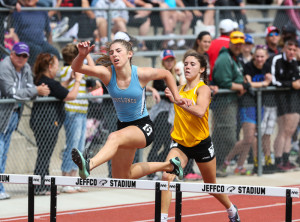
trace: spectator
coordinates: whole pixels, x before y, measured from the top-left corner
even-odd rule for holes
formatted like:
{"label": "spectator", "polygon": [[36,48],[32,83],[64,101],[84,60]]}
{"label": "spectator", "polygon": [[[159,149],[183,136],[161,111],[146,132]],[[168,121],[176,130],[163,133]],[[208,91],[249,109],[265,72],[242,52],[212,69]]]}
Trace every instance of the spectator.
{"label": "spectator", "polygon": [[[21,41],[26,43],[30,48],[30,56],[28,62],[33,67],[37,55],[43,52],[48,52],[46,53],[54,54],[57,58],[61,58],[60,57],[59,53],[55,47],[51,45],[52,41],[52,37],[50,25],[50,21],[48,15],[46,11],[23,11],[19,12],[14,12],[12,15],[14,23],[13,24],[16,33]],[[35,8],[38,0],[24,0],[24,7],[30,7]]]}
{"label": "spectator", "polygon": [[[160,101],[153,106],[149,114],[152,121],[153,121],[154,127],[155,132],[157,132],[155,137],[153,143],[152,147],[148,155],[147,160],[149,162],[153,162],[155,161],[162,162],[165,160],[169,150],[171,142],[170,131],[171,130],[174,118],[174,109],[173,105],[167,97],[162,97]],[[163,50],[161,54],[162,63],[162,67],[171,72],[171,73],[176,81],[177,85],[183,84],[183,77],[179,71],[176,67],[176,58],[174,52],[171,50]],[[166,83],[162,80],[153,80],[153,87],[158,91],[163,92],[167,88]],[[147,177],[156,181],[159,177],[155,174],[151,174]],[[160,151],[162,146],[163,146],[161,153]]]}
{"label": "spectator", "polygon": [[[175,26],[176,21],[174,19],[172,13],[172,11],[166,10],[162,10],[160,11],[156,11],[151,13],[151,23],[154,24],[159,24],[161,23],[163,27],[163,34],[169,36],[169,40],[165,41],[162,42],[162,48],[165,49],[171,49],[171,48],[176,46],[175,44],[175,40],[173,39],[174,33],[173,33]],[[167,5],[165,1],[149,0],[141,0],[144,2],[149,3],[155,8],[160,8],[165,9],[169,8],[168,3]],[[172,4],[174,8],[174,2],[175,1],[171,0]]]}
{"label": "spectator", "polygon": [[75,73],[75,81],[73,89],[69,92],[66,88],[73,79],[73,76],[65,82],[61,83],[55,80],[54,79],[59,68],[58,60],[57,57],[47,53],[38,54],[34,67],[35,78],[34,79],[35,84],[40,86],[45,84],[49,86],[50,90],[49,96],[52,96],[60,100],[61,101],[46,102],[35,102],[33,105],[30,120],[30,127],[33,131],[37,146],[38,147],[36,163],[34,171],[34,175],[40,175],[42,179],[41,185],[35,185],[35,195],[49,195],[50,187],[44,184],[44,179],[45,175],[49,175],[49,170],[50,160],[58,138],[59,131],[64,121],[64,104],[62,101],[74,100],[77,96],[79,90],[80,82],[82,78],[82,74],[78,73]]}
{"label": "spectator", "polygon": [[[293,26],[298,30],[300,30],[300,21],[299,23],[300,16],[299,9],[295,9],[291,8],[293,9],[277,10],[273,24],[281,30],[283,26],[288,24],[289,25]],[[300,4],[300,2],[297,0],[278,0],[276,1],[277,5],[288,6],[299,6]]]}
{"label": "spectator", "polygon": [[272,81],[275,86],[280,87],[289,87],[292,89],[288,91],[281,91],[276,94],[276,100],[278,115],[277,121],[278,125],[278,133],[275,140],[274,144],[275,158],[275,164],[278,171],[286,171],[295,168],[295,165],[289,161],[289,155],[291,147],[292,136],[297,128],[300,119],[299,102],[299,94],[298,90],[300,89],[300,76],[298,66],[296,59],[296,55],[298,44],[295,39],[287,39],[284,45],[283,52],[280,54],[274,56],[271,61],[271,73],[273,77]]}
{"label": "spectator", "polygon": [[[1,98],[13,98],[21,101],[35,98],[37,95],[46,96],[50,93],[48,86],[44,84],[36,87],[33,83],[33,79],[31,69],[28,63],[27,63],[29,55],[29,47],[24,43],[20,42],[14,45],[9,57],[6,57],[0,64],[0,94]],[[0,109],[0,117],[1,121],[0,128],[0,173],[4,173],[6,164],[7,155],[9,148],[11,138],[13,131],[17,128],[23,109],[23,103],[19,102],[11,103],[1,104]],[[11,198],[9,194],[5,192],[4,186],[0,182],[0,200]]]}
{"label": "spectator", "polygon": [[238,25],[231,20],[229,19],[225,19],[221,21],[219,25],[220,33],[221,34],[220,37],[216,38],[217,39],[212,40],[211,44],[207,52],[207,53],[209,57],[210,64],[210,68],[211,72],[209,76],[209,80],[212,81],[212,74],[215,62],[216,61],[220,51],[222,47],[228,48],[229,46],[230,39],[229,37],[230,33],[236,29],[237,29]]}
{"label": "spectator", "polygon": [[[207,62],[207,73],[209,77],[213,69],[210,69],[210,61],[208,53],[207,53],[211,45],[212,39],[212,38],[209,32],[207,31],[203,31],[199,33],[196,40],[195,41],[193,46],[193,50],[197,51],[197,52],[205,57]],[[212,83],[210,81],[209,86],[214,96],[218,91],[218,86],[210,84]]]}
{"label": "spectator", "polygon": [[214,15],[215,11],[213,10],[209,10],[210,8],[214,8],[214,5],[216,0],[209,0],[211,1],[203,0],[183,0],[183,1],[187,7],[207,7],[207,10],[202,11],[198,10],[194,10],[192,11],[197,20],[197,25],[199,20],[200,22],[201,20],[200,25],[201,26],[199,31],[195,30],[195,34],[199,34],[199,32],[204,31],[208,31],[211,35],[213,38],[215,35],[215,26]]}
{"label": "spectator", "polygon": [[[129,11],[129,18],[128,25],[131,26],[135,26],[139,27],[139,35],[142,36],[146,36],[148,33],[150,28],[151,22],[150,16],[151,12],[152,11],[143,11],[137,10],[139,11]],[[141,0],[123,0],[127,8],[136,8],[140,7],[147,8],[152,8],[152,5]],[[147,47],[144,40],[141,40],[139,44],[139,49],[143,51],[147,51]]]}
{"label": "spectator", "polygon": [[[187,35],[188,32],[193,18],[192,12],[187,10],[181,10],[179,11],[171,11],[171,18],[173,21],[173,26],[174,24],[173,31],[175,29],[178,22],[181,23],[180,28],[180,32],[179,30],[180,35]],[[186,45],[186,41],[183,39],[179,39],[175,46],[175,40],[173,45],[172,42],[168,42],[168,47],[172,49],[186,49],[190,48]],[[168,0],[170,1],[166,1],[166,2],[170,9],[171,8],[177,7],[180,8],[184,8],[186,7],[183,1],[181,0]]]}
{"label": "spectator", "polygon": [[[61,36],[68,38],[81,39],[97,39],[97,29],[95,16],[94,11],[90,10],[84,10],[80,12],[76,11],[62,11],[58,12],[53,10],[49,12],[50,19],[54,14],[58,13],[60,15],[61,19],[53,31],[53,38],[57,38]],[[82,1],[74,0],[58,0],[55,7],[78,7],[87,8],[91,7],[92,0],[80,0]]]}
{"label": "spectator", "polygon": [[[112,27],[112,34],[114,34],[119,31],[126,32],[127,32],[127,28],[126,25],[128,21],[129,18],[128,11],[124,9],[126,9],[126,7],[125,3],[121,0],[97,0],[97,1],[94,6],[94,7],[99,8],[121,8],[125,10],[117,11],[111,11]],[[106,11],[97,11],[96,9],[95,13],[98,32],[100,43],[100,52],[104,53],[106,48],[106,44],[108,40],[107,21],[108,17]]]}
{"label": "spectator", "polygon": [[[228,10],[221,10],[221,18],[224,19],[231,19],[234,21],[238,22],[240,31],[243,32],[247,33],[251,33],[255,32],[251,29],[247,27],[248,23],[248,21],[245,8],[240,10],[232,10],[234,11]],[[245,7],[245,4],[243,0],[217,0],[215,4],[217,6],[234,6]],[[233,12],[234,16],[232,14]]]}
{"label": "spectator", "polygon": [[[65,104],[65,118],[64,125],[66,136],[66,148],[64,149],[61,168],[63,176],[76,176],[77,170],[77,166],[73,162],[71,158],[71,150],[75,147],[82,152],[84,151],[85,140],[86,126],[88,106],[88,99],[77,99],[75,100],[67,101]],[[78,50],[75,44],[69,43],[62,50],[62,55],[64,59],[65,65],[60,72],[60,78],[62,82],[66,82],[71,78],[74,73],[71,67],[72,62],[78,54]],[[83,96],[87,95],[86,78],[85,75],[81,80],[77,96]],[[81,192],[85,190],[80,187],[64,186],[61,191],[67,193]],[[75,83],[76,79],[72,79],[67,86],[67,88],[70,92],[75,87]],[[93,60],[89,54],[87,57],[87,63],[90,65],[95,65]],[[97,81],[98,84],[93,87],[95,89],[100,87],[101,85],[99,81]]]}
{"label": "spectator", "polygon": [[[218,157],[217,160],[217,177],[226,176],[228,175],[220,170],[225,158],[236,142],[236,120],[238,108],[237,103],[237,96],[234,94],[217,94],[214,99],[214,107],[213,109],[214,121],[212,138],[214,142],[214,146]],[[248,83],[244,83],[243,72],[243,68],[237,57],[241,52],[243,45],[245,42],[245,38],[243,33],[239,31],[235,31],[230,34],[230,43],[228,49],[224,47],[221,50],[213,70],[213,81],[220,89],[230,89],[238,92],[238,95],[242,96],[251,85]],[[224,138],[224,132],[226,132],[226,136]]]}
{"label": "spectator", "polygon": [[240,60],[243,66],[247,63],[251,61],[253,59],[253,55],[252,51],[254,46],[254,41],[253,37],[249,34],[245,34],[245,44],[243,45],[242,52],[239,57]]}
{"label": "spectator", "polygon": [[[2,59],[7,55],[5,55],[6,53],[2,51],[5,50],[4,47],[4,39],[5,33],[4,35],[5,29],[5,27],[4,26],[6,17],[8,16],[10,12],[9,11],[5,12],[1,11],[0,14],[0,29],[1,33],[0,38],[0,46],[2,49],[0,55],[0,59]],[[19,4],[17,0],[1,0],[0,3],[0,8],[5,8],[15,10],[19,12],[21,9],[21,7],[20,2]],[[10,34],[12,30],[9,30],[9,32]]]}
{"label": "spectator", "polygon": [[279,49],[278,45],[280,38],[280,32],[278,28],[274,26],[270,26],[268,27],[267,27],[265,32],[266,36],[265,38],[268,52],[270,58],[271,57],[279,53],[280,53],[280,47]]}
{"label": "spectator", "polygon": [[[256,97],[248,92],[240,97],[239,102],[239,113],[240,121],[242,125],[243,133],[243,139],[239,140],[232,149],[229,153],[225,159],[223,166],[223,170],[225,171],[231,160],[237,155],[239,155],[237,162],[237,166],[234,171],[235,174],[246,175],[252,174],[250,173],[252,172],[244,168],[244,163],[246,159],[251,147],[256,141],[257,110]],[[251,87],[256,88],[266,87],[271,83],[272,77],[266,62],[268,55],[266,49],[258,47],[254,53],[253,59],[244,66],[244,70],[245,82],[250,83]],[[267,155],[270,156],[270,149]],[[263,109],[258,111],[263,113]],[[257,154],[257,150],[255,156],[255,158]],[[267,164],[271,164],[269,161]]]}
{"label": "spectator", "polygon": [[280,39],[278,44],[279,48],[283,48],[285,40],[289,38],[293,38],[297,39],[297,31],[296,29],[293,25],[287,24],[282,27],[281,32]]}

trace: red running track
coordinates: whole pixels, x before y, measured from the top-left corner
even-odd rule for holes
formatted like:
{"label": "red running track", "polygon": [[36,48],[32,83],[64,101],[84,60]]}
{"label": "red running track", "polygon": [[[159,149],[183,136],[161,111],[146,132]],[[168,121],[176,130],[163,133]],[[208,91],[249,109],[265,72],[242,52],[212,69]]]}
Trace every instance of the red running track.
{"label": "red running track", "polygon": [[[154,221],[154,202],[144,202],[146,203],[129,204],[106,207],[69,211],[57,212],[57,222],[83,222],[87,221],[92,222],[96,221],[107,222],[125,222],[140,221],[138,222]],[[255,196],[231,195],[230,198],[233,203],[238,206],[241,219],[242,222],[281,222],[285,221],[285,207],[286,199],[282,197],[267,197]],[[226,212],[221,204],[214,198],[208,195],[201,196],[183,198],[182,205],[182,221],[185,222],[206,221],[213,222],[228,221]],[[300,221],[300,198],[293,198],[293,213],[292,217],[293,221]],[[50,214],[40,214],[35,216],[35,221],[50,221]],[[169,221],[175,221],[175,200],[173,200],[170,210],[169,217]],[[10,221],[14,221],[23,222],[27,221],[27,217],[13,217],[15,218],[0,219],[1,222]]]}

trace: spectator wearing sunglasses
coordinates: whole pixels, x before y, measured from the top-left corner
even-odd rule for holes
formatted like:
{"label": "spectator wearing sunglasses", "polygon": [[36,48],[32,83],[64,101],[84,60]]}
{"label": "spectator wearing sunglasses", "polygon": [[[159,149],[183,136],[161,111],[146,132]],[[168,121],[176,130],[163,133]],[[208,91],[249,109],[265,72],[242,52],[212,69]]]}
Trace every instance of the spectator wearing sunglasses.
{"label": "spectator wearing sunglasses", "polygon": [[278,46],[280,38],[280,32],[278,28],[274,26],[269,26],[268,28],[267,26],[265,33],[266,33],[266,37],[265,38],[268,52],[269,56],[270,57],[274,55],[276,55],[280,53],[280,48]]}
{"label": "spectator wearing sunglasses", "polygon": [[[14,45],[10,54],[0,64],[0,98],[12,98],[19,101],[32,99],[36,97],[37,95],[46,96],[50,93],[48,86],[44,84],[36,87],[33,83],[33,78],[30,66],[27,62],[30,54],[28,45],[22,42],[19,42]],[[13,103],[0,104],[0,173],[4,173],[8,151],[12,134],[16,130],[23,110],[23,103],[19,102]],[[6,193],[3,184],[0,183],[0,200],[9,199],[10,195]]]}

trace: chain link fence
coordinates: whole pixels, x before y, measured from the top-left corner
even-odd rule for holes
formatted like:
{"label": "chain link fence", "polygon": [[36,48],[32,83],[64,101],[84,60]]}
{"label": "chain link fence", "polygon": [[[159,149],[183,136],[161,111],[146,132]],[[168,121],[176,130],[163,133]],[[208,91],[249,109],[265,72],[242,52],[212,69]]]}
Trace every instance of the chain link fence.
{"label": "chain link fence", "polygon": [[[24,110],[17,130],[13,133],[8,154],[5,173],[14,174],[33,174],[35,170],[40,173],[42,169],[36,169],[37,160],[45,163],[49,160],[49,170],[44,168],[46,174],[55,175],[62,175],[61,165],[66,143],[66,136],[65,129],[63,125],[63,118],[61,123],[56,122],[50,123],[43,120],[47,116],[51,116],[51,109],[45,109],[43,113],[37,113],[39,120],[35,122],[35,126],[30,120],[32,111],[33,101],[24,103]],[[221,166],[225,158],[234,146],[236,142],[243,139],[243,131],[239,122],[239,116],[241,108],[247,107],[247,104],[242,104],[239,97],[234,93],[226,90],[222,90],[213,99],[210,108],[209,123],[210,121],[210,130],[214,145],[217,157],[217,165]],[[89,98],[89,105],[87,117],[85,147],[85,151],[90,156],[94,156],[104,144],[109,133],[115,130],[117,118],[111,99],[107,95],[100,103],[98,98]],[[154,141],[151,145],[137,153],[135,161],[163,161],[166,157],[171,139],[169,134],[171,125],[168,119],[168,112],[162,112],[154,119],[156,136]],[[109,163],[102,165],[94,170],[91,175],[97,177],[106,177],[110,176]],[[37,102],[42,106],[49,106],[49,103],[55,103],[57,107],[61,107],[63,103],[56,101],[51,101],[51,97]],[[45,148],[45,152],[37,159],[38,152],[37,143],[37,136],[41,136],[40,143]],[[19,186],[5,184],[6,190],[17,194],[21,192]],[[267,92],[274,94],[274,88],[271,91],[263,92],[257,96],[253,96],[253,101],[264,101],[264,96]],[[151,109],[155,104],[151,95],[147,95],[147,105],[151,114]],[[274,153],[273,146],[274,140],[277,133],[277,126],[271,134],[271,152]],[[253,168],[253,164],[250,153],[245,164],[249,170]],[[260,107],[264,107],[264,104],[276,104],[275,97],[272,97],[274,101],[267,101],[270,103],[260,102]],[[234,162],[231,168],[228,172],[230,173],[236,165]],[[300,106],[298,99],[295,105]],[[6,100],[1,100],[2,106]],[[257,109],[257,102],[253,109]],[[261,134],[255,138],[261,138]],[[25,186],[23,192],[27,192]],[[259,162],[263,165],[264,161]],[[280,93],[280,91],[275,92]]]}

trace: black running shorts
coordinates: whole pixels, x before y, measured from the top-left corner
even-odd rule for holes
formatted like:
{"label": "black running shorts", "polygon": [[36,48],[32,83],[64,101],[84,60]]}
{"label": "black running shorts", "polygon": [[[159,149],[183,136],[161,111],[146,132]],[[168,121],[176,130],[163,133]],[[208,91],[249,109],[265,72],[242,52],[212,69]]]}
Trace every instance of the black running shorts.
{"label": "black running shorts", "polygon": [[208,162],[214,159],[215,158],[215,154],[213,144],[211,140],[210,136],[208,137],[200,142],[200,143],[193,147],[187,147],[180,145],[182,144],[177,143],[174,141],[172,141],[170,148],[170,149],[175,148],[177,148],[181,150],[188,158],[189,159],[195,159],[196,162],[200,163],[204,162]]}
{"label": "black running shorts", "polygon": [[122,122],[118,120],[117,124],[118,130],[125,128],[125,127],[133,125],[136,126],[141,129],[145,136],[146,140],[146,145],[145,147],[149,145],[153,142],[154,138],[154,130],[153,123],[150,118],[149,116],[144,117],[144,118],[129,122]]}

